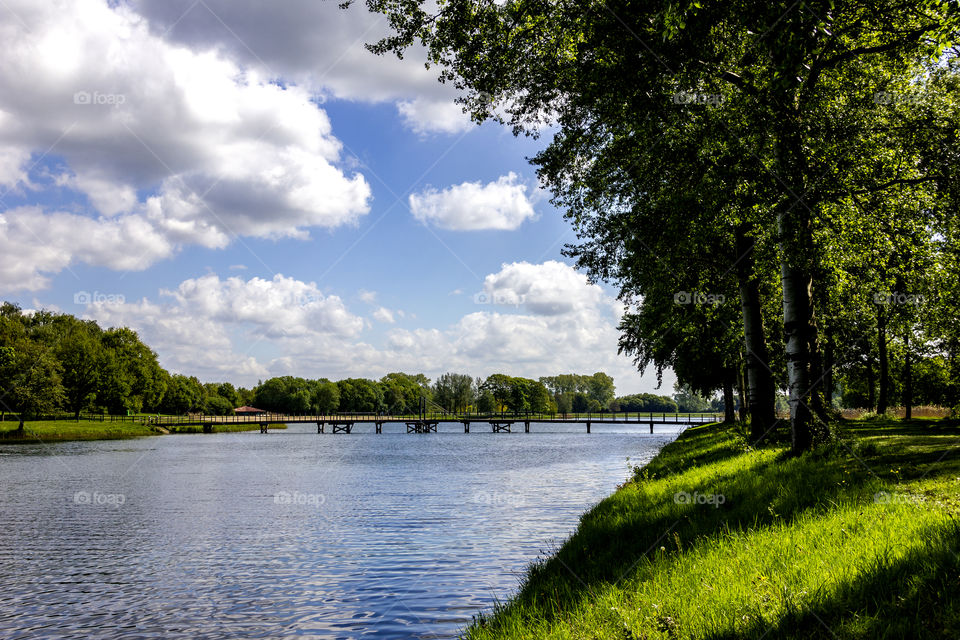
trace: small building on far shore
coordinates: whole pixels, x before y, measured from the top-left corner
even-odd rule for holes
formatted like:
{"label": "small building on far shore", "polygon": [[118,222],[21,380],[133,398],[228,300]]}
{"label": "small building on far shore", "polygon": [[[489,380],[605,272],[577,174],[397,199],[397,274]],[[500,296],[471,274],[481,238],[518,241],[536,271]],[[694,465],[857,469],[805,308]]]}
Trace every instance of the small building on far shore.
{"label": "small building on far shore", "polygon": [[235,409],[235,414],[239,416],[251,416],[264,415],[268,412],[254,407],[248,406],[242,406]]}

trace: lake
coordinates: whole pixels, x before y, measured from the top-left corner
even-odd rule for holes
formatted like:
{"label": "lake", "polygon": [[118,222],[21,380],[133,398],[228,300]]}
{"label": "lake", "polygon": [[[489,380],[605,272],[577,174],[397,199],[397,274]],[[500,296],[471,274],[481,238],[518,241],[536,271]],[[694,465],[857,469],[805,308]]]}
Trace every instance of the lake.
{"label": "lake", "polygon": [[385,425],[383,434],[374,434],[373,424],[358,425],[352,434],[317,434],[314,425],[291,425],[287,431],[153,437],[139,440],[0,446],[0,638],[48,638],[455,638],[475,614],[513,595],[530,562],[552,551],[574,530],[583,511],[613,491],[628,475],[628,466],[646,462],[682,428],[660,424],[657,435],[644,434],[642,425],[595,425],[589,436],[582,425],[533,424],[529,433],[494,434],[475,423],[469,435],[458,425],[441,425],[438,434],[401,434],[402,425]]}

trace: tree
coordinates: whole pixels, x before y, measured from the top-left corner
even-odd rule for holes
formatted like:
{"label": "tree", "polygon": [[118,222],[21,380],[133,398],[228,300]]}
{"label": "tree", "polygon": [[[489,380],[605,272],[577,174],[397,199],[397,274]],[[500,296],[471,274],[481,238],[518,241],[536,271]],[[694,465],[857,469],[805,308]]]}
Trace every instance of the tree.
{"label": "tree", "polygon": [[447,411],[453,412],[466,411],[474,401],[474,391],[473,378],[467,374],[445,373],[438,378],[433,388],[434,401],[440,406]]}
{"label": "tree", "polygon": [[[710,156],[738,157],[734,169],[744,180],[743,190],[759,200],[751,210],[776,238],[793,451],[805,451],[824,433],[815,414],[822,411],[823,364],[816,315],[821,252],[815,240],[818,229],[830,226],[829,207],[857,190],[882,191],[887,183],[849,169],[866,159],[892,150],[874,135],[877,85],[862,81],[867,76],[883,87],[908,81],[923,61],[937,58],[959,30],[954,3],[935,0],[901,3],[891,0],[803,3],[789,7],[761,2],[722,4],[652,2],[644,4],[546,3],[525,0],[503,3],[454,0],[436,5],[416,1],[368,0],[368,9],[388,15],[394,33],[371,47],[377,53],[402,52],[417,41],[427,47],[429,60],[442,66],[441,77],[463,91],[462,103],[477,122],[491,117],[512,125],[515,132],[537,132],[544,123],[556,123],[554,141],[534,159],[541,177],[577,226],[584,243],[576,248],[578,263],[599,280],[616,273],[621,256],[637,253],[622,241],[611,246],[594,243],[596,228],[629,230],[634,209],[661,210],[675,220],[695,222],[696,210],[662,206],[663,182],[676,194],[691,176],[650,171],[662,158],[673,159],[662,147],[684,146]],[[682,126],[676,103],[703,105],[701,97],[721,117],[705,127]],[[893,180],[912,180],[915,176],[899,174]],[[902,163],[908,173],[915,163]]]}
{"label": "tree", "polygon": [[197,378],[174,373],[170,378],[169,385],[161,405],[162,410],[166,413],[181,415],[196,411],[200,411],[203,407],[204,397],[204,389]]}
{"label": "tree", "polygon": [[[115,328],[103,332],[101,342],[105,351],[105,363],[98,396],[111,413],[139,412],[143,410],[152,410],[160,405],[166,391],[164,386],[166,379],[154,352],[140,340],[136,332],[127,328]],[[200,409],[199,405],[192,408]]]}
{"label": "tree", "polygon": [[60,377],[60,365],[45,348],[36,343],[24,341],[16,346],[0,346],[0,405],[4,411],[19,413],[19,430],[23,432],[25,420],[55,410],[63,400],[63,390]]}
{"label": "tree", "polygon": [[711,405],[709,400],[693,390],[688,385],[675,385],[674,399],[678,407],[678,411],[683,413],[704,412],[711,410]]}
{"label": "tree", "polygon": [[349,378],[337,382],[340,394],[340,411],[353,412],[376,413],[384,410],[384,399],[382,386],[371,380],[360,378]]}
{"label": "tree", "polygon": [[411,375],[402,373],[390,373],[383,377],[380,383],[384,390],[384,402],[388,411],[396,414],[417,413],[422,399],[430,400],[432,396],[428,378],[422,374]]}
{"label": "tree", "polygon": [[316,413],[322,415],[328,415],[337,411],[340,403],[340,393],[338,385],[326,379],[320,379],[315,384],[311,398],[311,403]]}
{"label": "tree", "polygon": [[56,349],[56,355],[63,369],[62,379],[66,405],[74,414],[75,419],[79,420],[80,413],[95,400],[104,363],[99,336],[99,327],[77,326],[61,338]]}
{"label": "tree", "polygon": [[476,410],[480,413],[486,414],[495,412],[497,409],[497,403],[491,391],[484,389],[478,393],[476,406]]}

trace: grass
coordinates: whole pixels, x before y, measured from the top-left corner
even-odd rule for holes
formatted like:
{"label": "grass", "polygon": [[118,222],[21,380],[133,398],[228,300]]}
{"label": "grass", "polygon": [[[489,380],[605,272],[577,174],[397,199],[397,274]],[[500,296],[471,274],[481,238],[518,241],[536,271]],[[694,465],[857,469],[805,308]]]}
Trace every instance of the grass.
{"label": "grass", "polygon": [[[0,443],[29,443],[89,440],[122,439],[147,436],[163,435],[163,431],[151,426],[132,422],[103,422],[82,420],[78,422],[71,420],[51,420],[47,421],[29,421],[25,423],[25,430],[22,435],[17,432],[18,421],[0,422]],[[259,423],[239,423],[237,424],[218,424],[213,427],[213,432],[231,432],[259,430]],[[203,429],[199,426],[193,427],[175,426],[170,429],[170,433],[202,433]],[[285,428],[285,425],[271,425],[270,429]]]}
{"label": "grass", "polygon": [[466,632],[468,638],[672,639],[793,638],[958,638],[960,630],[960,427],[937,423],[881,419],[842,426],[840,440],[825,449],[798,457],[789,457],[784,446],[752,449],[736,427],[715,425],[688,429],[625,485],[582,517],[577,532],[551,557],[533,565],[517,597],[476,620]]}

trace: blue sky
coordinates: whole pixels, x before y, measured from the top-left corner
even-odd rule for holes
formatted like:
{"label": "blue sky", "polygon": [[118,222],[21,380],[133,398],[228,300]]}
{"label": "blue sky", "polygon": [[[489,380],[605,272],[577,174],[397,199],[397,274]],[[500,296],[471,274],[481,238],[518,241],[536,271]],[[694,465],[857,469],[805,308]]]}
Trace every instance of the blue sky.
{"label": "blue sky", "polygon": [[452,101],[455,95],[412,55],[403,61],[373,56],[361,46],[384,32],[383,20],[357,7],[341,12],[334,2],[249,3],[226,0],[76,0],[57,4],[17,0],[0,7],[0,23],[6,38],[0,88],[0,295],[28,309],[50,308],[136,329],[172,371],[248,385],[273,375],[378,377],[389,371],[425,372],[431,378],[450,370],[481,376],[496,372],[529,376],[605,370],[615,377],[619,394],[654,390],[655,376],[642,377],[616,349],[620,305],[609,287],[590,285],[561,255],[562,244],[575,240],[569,224],[549,203],[527,161],[545,142],[517,137],[496,124],[472,125]]}

